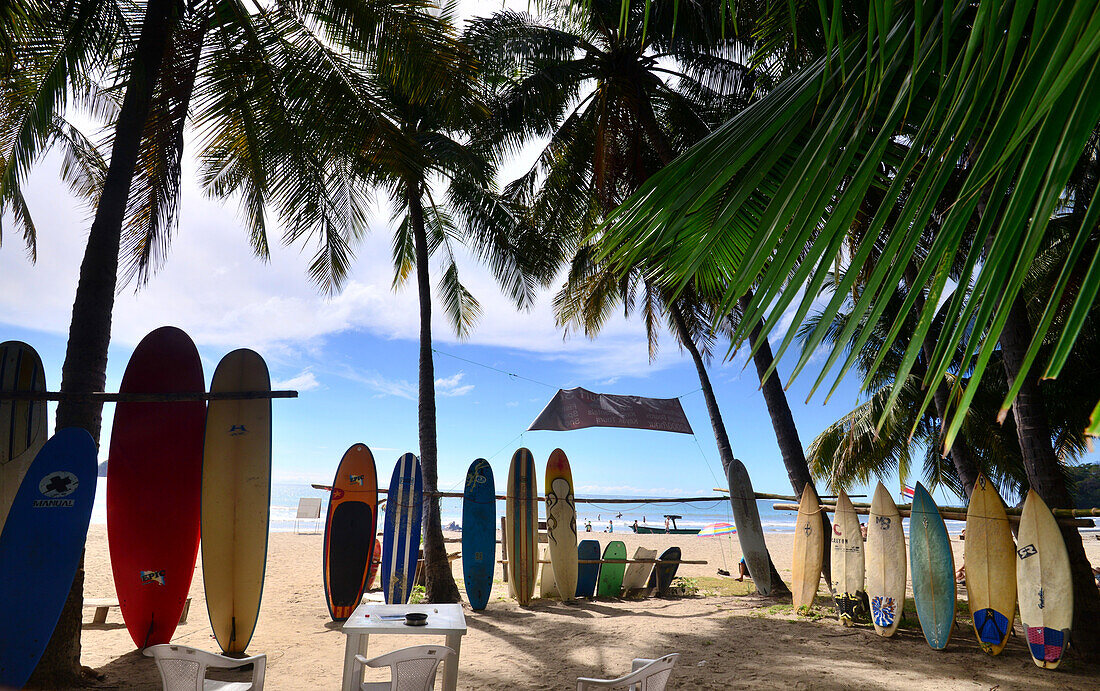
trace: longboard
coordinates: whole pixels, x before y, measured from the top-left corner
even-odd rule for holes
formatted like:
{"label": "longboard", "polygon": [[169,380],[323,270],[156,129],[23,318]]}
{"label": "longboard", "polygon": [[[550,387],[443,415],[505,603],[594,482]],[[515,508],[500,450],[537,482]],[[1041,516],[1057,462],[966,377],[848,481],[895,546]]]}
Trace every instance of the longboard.
{"label": "longboard", "polygon": [[1004,505],[996,489],[983,474],[979,474],[973,488],[967,512],[964,558],[967,595],[975,633],[982,649],[993,655],[999,654],[1003,649],[1011,632],[1016,606],[1016,561],[1015,546]]}
{"label": "longboard", "polygon": [[[682,553],[679,547],[674,546],[665,550],[659,558],[658,563],[655,567],[651,578],[655,583],[655,589],[657,597],[665,597],[678,570],[680,561],[682,557]],[[677,562],[675,563],[663,563],[665,562]]]}
{"label": "longboard", "polygon": [[0,590],[0,687],[21,688],[27,682],[51,638],[73,584],[86,539],[97,483],[97,449],[91,437],[84,429],[66,428],[54,435],[37,453],[13,499],[5,529],[0,537],[0,564],[4,565],[3,586]]}
{"label": "longboard", "polygon": [[381,569],[383,593],[387,604],[406,604],[411,596],[420,549],[423,506],[423,481],[420,462],[413,453],[405,453],[398,461],[393,472],[387,497]]}
{"label": "longboard", "polygon": [[495,483],[491,466],[485,459],[475,459],[467,472],[463,496],[462,545],[462,565],[465,590],[472,609],[483,610],[487,605],[490,595],[495,567],[496,517]]}
{"label": "longboard", "polygon": [[[0,399],[0,531],[3,527],[6,516],[25,473],[47,438],[46,401],[17,401]],[[0,392],[44,392],[46,388],[44,370],[37,352],[28,344],[17,341],[0,342]]]}
{"label": "longboard", "polygon": [[[111,437],[106,495],[108,542],[116,593],[128,631],[137,648],[168,643],[175,631],[189,593],[199,549],[201,482],[206,404],[202,401],[178,401],[170,402],[121,402],[116,405]],[[205,392],[205,384],[199,354],[188,335],[175,327],[161,327],[148,334],[138,345],[129,361],[120,388],[121,393]]]}
{"label": "longboard", "polygon": [[918,618],[927,643],[935,650],[943,650],[948,643],[954,622],[957,592],[953,556],[945,524],[931,496],[919,481],[915,489],[910,518],[910,564],[912,585]]}
{"label": "longboard", "polygon": [[860,521],[850,500],[845,492],[841,490],[837,499],[831,541],[831,568],[834,596],[840,620],[844,626],[851,626],[862,613],[864,589],[865,565]]}
{"label": "longboard", "polygon": [[[575,593],[577,598],[590,598],[594,596],[598,577],[599,567],[598,562],[588,564],[580,564],[578,571],[578,581]],[[596,540],[589,539],[578,542],[578,556],[579,560],[591,561],[600,560],[600,543]]]}
{"label": "longboard", "polygon": [[528,605],[534,594],[537,569],[537,525],[538,519],[535,466],[531,452],[525,448],[520,448],[513,455],[509,470],[506,505],[507,522],[508,558],[507,566],[511,585],[519,605]]}
{"label": "longboard", "polygon": [[804,488],[800,502],[796,521],[792,559],[792,601],[795,607],[812,606],[818,590],[824,557],[825,537],[820,512],[820,500],[812,484],[808,482]]}
{"label": "longboard", "polygon": [[730,492],[730,499],[739,542],[750,575],[759,594],[768,595],[771,591],[771,562],[765,541],[755,496],[747,470],[740,460],[734,458],[727,470],[727,476]]}
{"label": "longboard", "polygon": [[342,457],[334,478],[326,518],[323,555],[323,573],[327,606],[333,621],[345,621],[360,603],[367,584],[367,578],[376,542],[375,536],[377,523],[377,478],[374,458],[370,450],[365,444],[358,443],[351,446]]}
{"label": "longboard", "polygon": [[900,622],[900,615],[903,610],[906,590],[906,553],[905,540],[901,517],[893,498],[883,484],[879,481],[873,496],[867,529],[866,552],[866,587],[870,605],[872,622],[877,633],[885,637],[893,636]]}
{"label": "longboard", "polygon": [[554,572],[554,581],[561,584],[560,591],[571,594],[575,592],[578,575],[577,545],[578,541],[572,474],[567,457],[561,449],[554,449],[547,462],[545,478],[546,500],[546,517],[551,565]]}
{"label": "longboard", "polygon": [[1050,669],[1058,667],[1068,644],[1073,616],[1073,592],[1070,562],[1063,537],[1056,521],[1045,503],[1034,490],[1029,490],[1021,515],[1018,540],[1016,569],[1021,620],[1025,628],[1029,650],[1036,665]]}
{"label": "longboard", "polygon": [[627,554],[625,543],[621,541],[610,541],[604,550],[603,557],[604,562],[600,566],[596,595],[600,597],[618,597],[621,592],[626,567],[626,563],[608,563],[608,560],[626,560]]}
{"label": "longboard", "polygon": [[[209,619],[218,645],[226,653],[243,653],[250,641],[258,618],[265,575],[269,521],[271,472],[271,399],[213,400],[207,410],[202,480],[201,535],[203,578]],[[210,392],[251,391],[270,391],[270,378],[264,359],[252,350],[238,349],[226,355],[215,370]]]}
{"label": "longboard", "polygon": [[[635,563],[627,565],[623,579],[623,594],[627,595],[634,590],[645,588],[654,567],[653,563]],[[657,551],[639,546],[635,551],[633,560],[655,560],[657,556]]]}

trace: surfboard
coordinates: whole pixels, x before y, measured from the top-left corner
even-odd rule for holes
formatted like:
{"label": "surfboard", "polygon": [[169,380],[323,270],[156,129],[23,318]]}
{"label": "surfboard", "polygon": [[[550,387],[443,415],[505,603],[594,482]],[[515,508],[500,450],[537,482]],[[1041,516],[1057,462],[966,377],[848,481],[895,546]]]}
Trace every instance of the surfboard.
{"label": "surfboard", "polygon": [[750,575],[758,594],[767,595],[771,592],[771,561],[765,542],[756,499],[747,470],[740,460],[734,459],[727,470],[731,504],[739,542]]}
{"label": "surfboard", "polygon": [[626,560],[627,552],[625,544],[621,541],[612,541],[605,547],[602,559],[606,562],[601,564],[598,579],[596,595],[600,597],[620,597],[626,567],[626,563],[607,563],[607,560]]}
{"label": "surfboard", "polygon": [[841,489],[837,501],[831,539],[831,568],[834,596],[840,620],[844,626],[851,626],[863,613],[865,566],[861,526],[853,505],[845,492]]}
{"label": "surfboard", "polygon": [[370,565],[367,577],[366,586],[365,590],[370,590],[374,589],[381,561],[382,547],[381,540],[376,538],[374,550],[372,551]]}
{"label": "surfboard", "polygon": [[[594,596],[599,572],[599,563],[594,564],[580,564],[578,570],[578,584],[575,592],[577,598],[590,598]],[[578,560],[600,560],[600,543],[596,540],[589,539],[580,541],[578,545]]]}
{"label": "surfboard", "polygon": [[659,562],[655,567],[652,578],[655,579],[656,593],[658,597],[662,597],[666,595],[677,572],[679,567],[679,563],[663,563],[666,562],[679,562],[681,559],[681,548],[674,546],[665,550],[659,558]]}
{"label": "surfboard", "polygon": [[[190,589],[199,548],[201,485],[206,404],[202,401],[121,402],[116,405],[111,435],[106,495],[108,544],[116,592],[128,631],[137,648],[169,642],[177,626]],[[205,384],[199,354],[188,335],[175,327],[161,327],[148,334],[138,345],[129,361],[119,390],[123,393],[205,392]]]}
{"label": "surfboard", "polygon": [[[633,590],[645,588],[655,565],[651,563],[636,563],[627,565],[623,579],[623,595],[628,595]],[[639,546],[635,551],[633,560],[655,560],[657,556],[657,551]]]}
{"label": "surfboard", "polygon": [[[25,473],[47,438],[46,401],[17,401],[0,399],[0,531],[2,531],[6,516]],[[28,344],[18,341],[0,342],[0,392],[45,392],[46,384],[42,363],[36,351]]]}
{"label": "surfboard", "polygon": [[893,636],[900,622],[900,615],[903,610],[906,590],[906,548],[901,516],[889,491],[879,481],[873,496],[867,527],[866,554],[866,589],[869,600],[871,619],[877,633],[885,637]]}
{"label": "surfboard", "polygon": [[911,579],[918,619],[927,642],[935,650],[944,650],[949,640],[954,622],[957,592],[955,580],[955,567],[949,539],[944,522],[931,496],[919,481],[915,488],[910,518],[910,559]]}
{"label": "surfboard", "polygon": [[547,462],[545,478],[546,500],[546,519],[550,558],[554,572],[554,581],[561,584],[561,591],[574,594],[578,577],[577,548],[578,539],[572,475],[567,457],[561,449],[554,449]]}
{"label": "surfboard", "polygon": [[537,562],[537,529],[538,517],[535,468],[532,453],[524,447],[514,453],[509,470],[506,505],[508,542],[508,572],[515,596],[520,605],[528,605],[534,594]]}
{"label": "surfboard", "polygon": [[[243,653],[251,639],[258,618],[265,574],[269,521],[271,469],[271,399],[211,401],[207,410],[202,480],[201,539],[203,578],[208,614],[217,643],[224,653]],[[270,391],[270,378],[264,359],[252,350],[240,349],[225,355],[214,372],[210,392],[249,391]]]}
{"label": "surfboard", "polygon": [[1025,628],[1029,651],[1036,665],[1050,669],[1058,667],[1069,641],[1073,615],[1073,594],[1071,568],[1064,540],[1058,525],[1046,504],[1034,490],[1029,490],[1021,515],[1016,553],[1017,557],[1016,566],[1021,620]]}
{"label": "surfboard", "polygon": [[90,435],[81,428],[66,428],[54,435],[37,453],[13,499],[6,526],[0,538],[0,564],[4,565],[3,586],[0,590],[0,688],[22,688],[32,674],[54,631],[72,586],[85,544],[97,483],[97,449]]}
{"label": "surfboard", "polygon": [[406,604],[411,596],[419,554],[423,507],[423,482],[420,462],[413,453],[405,453],[398,461],[393,472],[387,497],[381,568],[383,593],[387,604]]}
{"label": "surfboard", "polygon": [[825,549],[824,532],[820,514],[820,500],[812,484],[807,483],[804,488],[800,502],[796,521],[792,559],[792,601],[795,608],[813,605],[820,580]]}
{"label": "surfboard", "polygon": [[377,510],[378,502],[376,466],[372,453],[365,444],[358,443],[351,446],[342,457],[334,478],[326,518],[323,554],[323,576],[327,604],[332,621],[345,621],[360,603],[367,584],[367,578],[376,542]]}
{"label": "surfboard", "polygon": [[964,558],[967,595],[975,633],[982,650],[993,655],[999,654],[1003,649],[1011,632],[1016,606],[1016,558],[1014,542],[1003,502],[995,487],[983,474],[979,474],[973,488],[967,512]]}
{"label": "surfboard", "polygon": [[494,476],[490,464],[484,459],[476,459],[468,469],[463,496],[462,543],[462,564],[464,584],[470,606],[476,611],[486,608],[490,596],[495,567],[496,541],[496,508]]}
{"label": "surfboard", "polygon": [[541,559],[543,563],[540,562],[539,597],[544,599],[551,598],[560,598],[555,580],[555,576],[550,559],[550,555],[549,550],[542,550]]}

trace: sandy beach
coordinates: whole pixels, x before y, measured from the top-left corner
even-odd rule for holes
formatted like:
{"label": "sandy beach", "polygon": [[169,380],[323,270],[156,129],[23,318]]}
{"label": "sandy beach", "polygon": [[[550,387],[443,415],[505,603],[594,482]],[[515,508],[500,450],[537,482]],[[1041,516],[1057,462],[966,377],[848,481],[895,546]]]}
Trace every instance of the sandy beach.
{"label": "sandy beach", "polygon": [[[462,641],[459,689],[572,689],[578,676],[616,677],[629,671],[631,658],[681,653],[670,687],[677,689],[748,689],[773,688],[988,689],[992,688],[1095,689],[1100,669],[1072,657],[1053,673],[1035,667],[1027,652],[1018,618],[1016,632],[1001,656],[993,658],[979,651],[965,611],[946,651],[934,652],[926,645],[914,615],[892,640],[879,638],[868,624],[844,630],[833,616],[797,617],[788,605],[749,594],[752,586],[716,576],[718,567],[735,572],[740,555],[736,539],[712,537],[586,533],[581,537],[625,542],[631,554],[637,545],[661,550],[674,544],[682,547],[684,560],[707,559],[709,565],[682,565],[680,575],[697,579],[704,594],[694,597],[639,600],[604,599],[567,604],[538,600],[524,609],[508,598],[499,568],[491,602],[483,613],[465,609],[468,632]],[[321,580],[321,534],[272,533],[261,617],[248,652],[268,654],[267,689],[335,689],[340,683],[345,637],[328,617]],[[93,609],[85,608],[82,662],[104,676],[100,688],[160,689],[155,663],[135,650],[117,609],[112,610],[105,624],[91,624]],[[105,526],[93,524],[87,542],[85,597],[114,597]],[[177,629],[173,642],[217,652],[207,619],[200,563],[190,589],[193,600],[188,621]],[[793,535],[768,534],[769,546],[779,572],[789,579]],[[371,639],[369,657],[395,648],[435,641],[421,636],[379,636]],[[1086,549],[1093,564],[1100,564],[1100,541],[1087,534]],[[961,563],[963,542],[953,539],[957,564]],[[370,670],[368,680],[385,680],[387,672]],[[818,604],[829,603],[823,584]],[[455,576],[461,578],[460,562],[455,561]],[[377,590],[367,597],[381,599]]]}

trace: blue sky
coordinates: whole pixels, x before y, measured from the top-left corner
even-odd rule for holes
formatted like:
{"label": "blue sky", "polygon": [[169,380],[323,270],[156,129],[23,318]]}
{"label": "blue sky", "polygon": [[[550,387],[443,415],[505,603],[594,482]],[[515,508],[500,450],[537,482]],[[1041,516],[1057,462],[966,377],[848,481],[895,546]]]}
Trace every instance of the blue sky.
{"label": "blue sky", "polygon": [[[270,263],[253,258],[234,203],[208,200],[196,189],[193,165],[185,165],[180,221],[166,266],[140,292],[125,286],[117,297],[107,387],[117,391],[130,352],[145,333],[168,323],[186,330],[198,344],[208,382],[220,356],[237,347],[251,347],[267,358],[275,386],[300,390],[299,399],[274,401],[274,480],[328,482],[345,448],[359,441],[373,448],[383,478],[401,453],[417,450],[417,302],[412,285],[395,293],[391,288],[388,210],[379,208],[369,234],[358,248],[352,277],[339,295],[326,299],[305,278],[312,247],[274,247]],[[700,495],[725,484],[694,367],[665,334],[659,356],[651,364],[640,322],[613,319],[598,340],[563,336],[553,323],[549,291],[530,312],[519,313],[498,292],[491,277],[468,258],[462,262],[463,279],[482,303],[483,317],[467,342],[458,342],[442,318],[432,325],[439,350],[550,385],[533,383],[443,355],[436,356],[441,487],[459,488],[468,464],[478,456],[489,458],[498,474],[503,473],[516,446],[528,446],[540,464],[559,445],[570,455],[578,495],[627,494]],[[25,191],[39,232],[38,262],[31,265],[9,225],[0,252],[0,340],[17,339],[31,343],[43,356],[50,390],[57,390],[79,265],[90,219],[57,179],[57,160],[47,157],[33,173]],[[523,433],[557,388],[576,386],[601,392],[666,397],[680,396],[696,436],[616,429]],[[712,378],[736,455],[746,462],[758,492],[789,493],[790,489],[753,367],[740,358],[711,365]],[[804,445],[857,402],[856,379],[848,378],[826,406],[820,394],[804,403],[814,373],[809,371],[796,380],[788,395]],[[112,406],[106,406],[102,458],[106,458]]]}

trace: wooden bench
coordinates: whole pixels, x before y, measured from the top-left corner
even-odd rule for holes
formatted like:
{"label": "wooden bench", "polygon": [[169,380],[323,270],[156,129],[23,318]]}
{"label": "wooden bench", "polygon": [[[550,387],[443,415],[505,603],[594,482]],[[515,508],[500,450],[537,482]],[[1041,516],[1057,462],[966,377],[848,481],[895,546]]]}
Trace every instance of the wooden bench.
{"label": "wooden bench", "polygon": [[[119,600],[111,598],[86,598],[83,602],[83,608],[90,608],[94,607],[95,611],[92,622],[94,624],[105,624],[109,609],[119,607]],[[192,597],[187,597],[179,620],[179,624],[186,624]]]}

